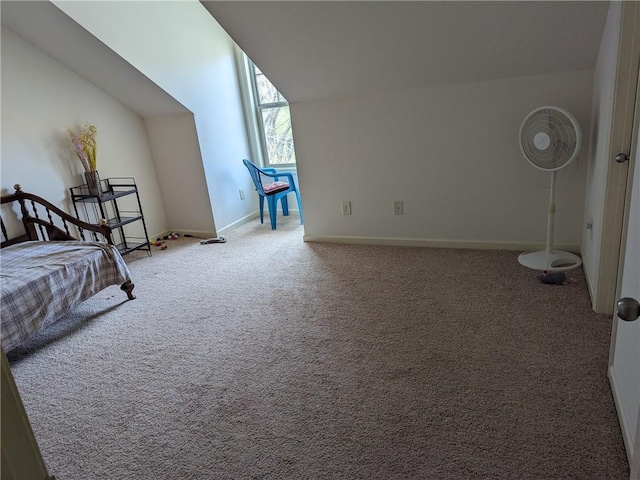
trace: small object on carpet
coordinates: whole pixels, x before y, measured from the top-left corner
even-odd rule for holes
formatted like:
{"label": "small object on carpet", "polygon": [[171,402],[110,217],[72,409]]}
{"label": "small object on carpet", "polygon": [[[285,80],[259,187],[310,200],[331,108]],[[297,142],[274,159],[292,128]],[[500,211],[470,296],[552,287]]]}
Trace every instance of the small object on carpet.
{"label": "small object on carpet", "polygon": [[536,277],[542,282],[546,284],[563,285],[567,283],[566,273],[562,272],[554,272],[542,271],[544,272]]}
{"label": "small object on carpet", "polygon": [[201,240],[200,243],[202,245],[206,244],[219,243],[224,243],[226,242],[226,238],[222,236],[218,237],[217,237],[206,239]]}

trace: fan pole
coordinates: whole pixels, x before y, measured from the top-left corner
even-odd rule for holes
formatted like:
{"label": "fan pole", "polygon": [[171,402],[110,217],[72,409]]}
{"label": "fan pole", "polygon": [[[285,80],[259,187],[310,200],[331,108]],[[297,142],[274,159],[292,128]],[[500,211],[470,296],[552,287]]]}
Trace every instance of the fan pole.
{"label": "fan pole", "polygon": [[582,263],[580,257],[572,253],[564,251],[554,251],[553,239],[554,235],[554,218],[556,210],[555,199],[556,177],[556,171],[551,171],[550,196],[548,209],[546,251],[533,251],[522,253],[518,258],[519,263],[527,267],[532,269],[552,272],[557,271],[568,271],[579,267]]}
{"label": "fan pole", "polygon": [[556,210],[555,199],[556,172],[555,170],[551,172],[550,193],[550,197],[548,209],[547,229],[546,248],[546,253],[549,254],[553,253],[554,224],[554,218]]}

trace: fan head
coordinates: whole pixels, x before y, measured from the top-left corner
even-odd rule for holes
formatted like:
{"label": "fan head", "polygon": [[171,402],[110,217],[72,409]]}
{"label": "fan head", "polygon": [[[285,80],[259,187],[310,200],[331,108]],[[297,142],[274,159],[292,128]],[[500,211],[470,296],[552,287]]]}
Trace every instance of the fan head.
{"label": "fan head", "polygon": [[527,115],[520,128],[520,148],[527,161],[536,168],[546,171],[553,171],[561,169],[573,161],[579,154],[582,138],[580,126],[573,115],[558,107],[546,106],[535,109]]}

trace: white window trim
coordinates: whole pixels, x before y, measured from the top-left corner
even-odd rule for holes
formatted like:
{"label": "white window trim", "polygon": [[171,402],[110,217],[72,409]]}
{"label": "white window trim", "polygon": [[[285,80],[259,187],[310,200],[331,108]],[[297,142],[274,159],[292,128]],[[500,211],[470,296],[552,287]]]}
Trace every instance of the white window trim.
{"label": "white window trim", "polygon": [[256,103],[252,86],[252,82],[250,76],[250,69],[247,56],[244,53],[237,45],[234,45],[234,51],[236,59],[237,72],[239,80],[241,94],[243,101],[243,108],[249,143],[250,152],[253,158],[248,159],[263,167],[265,164],[261,142],[262,137],[258,121],[253,111],[253,106]]}
{"label": "white window trim", "polygon": [[[239,80],[246,126],[249,138],[249,146],[252,157],[250,160],[263,167],[267,167],[276,168],[280,171],[297,172],[296,164],[292,164],[270,165],[267,158],[265,157],[266,153],[265,137],[262,125],[258,120],[257,113],[260,109],[258,105],[256,88],[253,76],[253,69],[247,56],[237,45],[234,45],[234,51],[236,59],[237,72]],[[277,102],[272,104],[264,104],[263,107],[289,106],[288,102]]]}

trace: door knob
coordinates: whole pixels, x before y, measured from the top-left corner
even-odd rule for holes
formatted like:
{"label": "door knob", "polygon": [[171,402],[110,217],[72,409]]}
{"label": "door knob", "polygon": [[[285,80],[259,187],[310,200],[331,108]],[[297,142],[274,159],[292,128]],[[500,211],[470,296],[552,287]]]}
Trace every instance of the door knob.
{"label": "door knob", "polygon": [[640,303],[636,299],[632,298],[625,297],[618,300],[617,305],[617,314],[620,319],[627,321],[633,321],[637,319],[640,315]]}
{"label": "door knob", "polygon": [[624,163],[624,162],[629,160],[629,155],[626,154],[622,152],[620,153],[618,153],[615,158],[616,162],[620,163]]}

